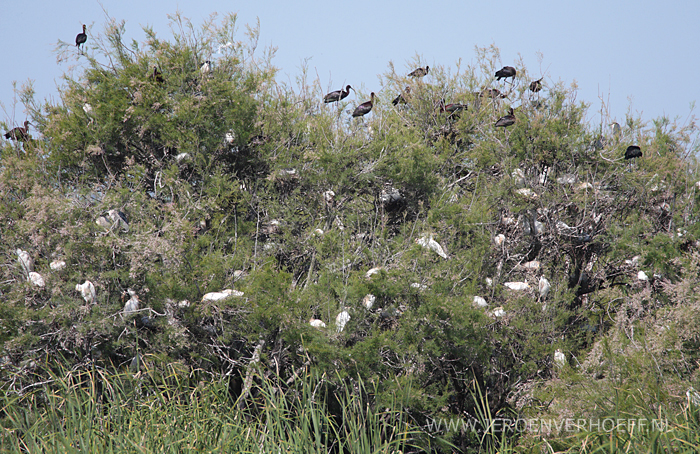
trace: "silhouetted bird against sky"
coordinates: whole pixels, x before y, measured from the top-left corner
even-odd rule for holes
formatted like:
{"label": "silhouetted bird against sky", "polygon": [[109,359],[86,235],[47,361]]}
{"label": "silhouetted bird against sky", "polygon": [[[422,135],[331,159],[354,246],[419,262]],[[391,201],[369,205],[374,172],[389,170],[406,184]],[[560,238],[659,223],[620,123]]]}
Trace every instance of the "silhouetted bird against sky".
{"label": "silhouetted bird against sky", "polygon": [[359,105],[354,111],[352,115],[354,117],[364,116],[372,110],[374,98],[375,98],[375,94],[376,93],[372,92],[370,101],[368,101]]}
{"label": "silhouetted bird against sky", "polygon": [[7,132],[4,136],[6,139],[10,139],[23,142],[29,139],[29,134],[28,136],[29,127],[28,129],[29,122],[25,120],[24,127],[16,127]]}
{"label": "silhouetted bird against sky", "polygon": [[396,106],[400,103],[404,104],[407,103],[407,99],[410,94],[410,87],[406,87],[404,93],[400,93],[392,102],[392,104]]}
{"label": "silhouetted bird against sky", "polygon": [[535,93],[539,92],[542,88],[542,82],[541,84],[542,78],[539,79],[530,83],[529,88],[533,93]]}
{"label": "silhouetted bird against sky", "polygon": [[642,157],[642,152],[639,146],[633,145],[631,145],[626,149],[624,157],[626,161],[627,160]]}
{"label": "silhouetted bird against sky", "polygon": [[153,72],[151,76],[155,81],[159,83],[163,83],[164,79],[161,72],[160,71],[157,66],[153,65]]}
{"label": "silhouetted bird against sky", "polygon": [[509,114],[499,118],[495,124],[495,127],[503,127],[505,128],[514,124],[516,119],[514,113],[513,108],[509,108]]}
{"label": "silhouetted bird against sky", "polygon": [[80,48],[81,44],[85,43],[87,39],[86,29],[86,25],[84,23],[82,26],[83,31],[76,36],[76,40],[75,41],[77,46]]}
{"label": "silhouetted bird against sky", "polygon": [[499,82],[502,78],[506,79],[511,77],[514,81],[514,78],[516,74],[516,69],[510,66],[506,66],[496,72],[495,75]]}
{"label": "silhouetted bird against sky", "polygon": [[344,90],[339,90],[331,92],[325,95],[323,99],[324,103],[336,102],[341,100],[348,96],[350,91],[353,88],[348,84]]}
{"label": "silhouetted bird against sky", "polygon": [[613,133],[614,136],[617,137],[621,134],[621,128],[618,122],[612,122],[610,125],[612,129]]}
{"label": "silhouetted bird against sky", "polygon": [[418,78],[423,77],[427,75],[429,71],[429,66],[424,67],[426,68],[419,67],[407,75],[410,77],[414,77]]}

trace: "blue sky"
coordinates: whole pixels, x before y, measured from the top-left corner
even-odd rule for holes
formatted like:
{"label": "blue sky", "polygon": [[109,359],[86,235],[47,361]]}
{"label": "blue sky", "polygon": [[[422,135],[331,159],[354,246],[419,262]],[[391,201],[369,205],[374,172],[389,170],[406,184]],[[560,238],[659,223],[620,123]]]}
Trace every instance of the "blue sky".
{"label": "blue sky", "polygon": [[77,62],[57,63],[53,50],[59,39],[72,44],[83,23],[88,25],[90,33],[101,33],[106,22],[105,10],[112,18],[126,21],[128,38],[143,41],[142,26],[151,25],[162,40],[170,36],[167,15],[179,11],[197,26],[212,13],[238,12],[241,38],[246,24],[254,24],[259,17],[261,30],[260,47],[276,46],[278,50],[273,63],[281,70],[278,79],[293,84],[306,60],[312,83],[318,74],[322,88],[335,90],[348,83],[367,93],[381,88],[378,76],[387,71],[390,60],[399,72],[413,70],[416,57],[424,64],[455,69],[460,58],[463,66],[476,63],[475,47],[498,46],[503,65],[511,65],[521,57],[531,74],[545,73],[545,84],[577,82],[579,100],[591,103],[588,118],[594,124],[600,123],[601,96],[606,101],[610,117],[622,123],[628,111],[648,122],[662,115],[685,123],[691,111],[691,102],[700,100],[700,88],[694,77],[700,72],[700,1],[607,1],[591,0],[583,2],[541,0],[537,2],[503,0],[498,2],[435,1],[431,2],[358,0],[347,3],[267,0],[238,2],[213,0],[172,2],[159,0],[51,1],[28,0],[20,2],[5,2],[0,20],[0,41],[6,43],[5,56],[0,75],[0,121],[19,124],[26,116],[22,104],[13,106],[12,80],[20,85],[32,78],[39,99],[55,96],[61,74]]}

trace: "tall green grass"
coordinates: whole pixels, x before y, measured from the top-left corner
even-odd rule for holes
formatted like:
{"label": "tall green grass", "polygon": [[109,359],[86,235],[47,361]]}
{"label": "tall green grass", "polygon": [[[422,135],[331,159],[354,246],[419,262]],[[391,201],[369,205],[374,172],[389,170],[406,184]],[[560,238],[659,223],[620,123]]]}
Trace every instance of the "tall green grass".
{"label": "tall green grass", "polygon": [[[2,405],[2,452],[18,453],[23,452],[66,453],[88,452],[111,453],[230,452],[243,453],[317,453],[340,452],[389,454],[415,451],[414,443],[419,432],[408,423],[398,401],[391,408],[375,409],[369,400],[375,389],[367,389],[361,381],[346,385],[338,391],[323,377],[306,370],[291,386],[282,389],[278,380],[256,378],[256,384],[245,402],[232,400],[227,382],[190,383],[190,379],[172,368],[166,375],[153,372],[112,374],[101,370],[61,372],[43,386],[20,397],[4,394]],[[330,408],[334,402],[339,411]]]}

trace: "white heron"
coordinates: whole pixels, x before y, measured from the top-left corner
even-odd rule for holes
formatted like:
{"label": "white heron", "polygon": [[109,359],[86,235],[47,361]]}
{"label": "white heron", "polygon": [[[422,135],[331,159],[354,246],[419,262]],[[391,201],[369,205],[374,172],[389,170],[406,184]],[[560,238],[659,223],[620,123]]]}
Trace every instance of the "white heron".
{"label": "white heron", "polygon": [[49,265],[51,269],[55,271],[59,271],[65,268],[66,266],[66,262],[62,260],[55,260],[57,261],[52,261]]}
{"label": "white heron", "polygon": [[376,299],[375,295],[371,294],[368,294],[363,298],[362,303],[365,308],[369,310],[372,308]]}
{"label": "white heron", "polygon": [[423,247],[431,250],[437,253],[441,258],[447,259],[448,257],[446,253],[442,247],[438,242],[434,240],[432,233],[429,237],[424,236],[415,240],[415,242]]}
{"label": "white heron", "polygon": [[239,291],[231,289],[225,289],[219,292],[212,292],[205,294],[202,298],[202,302],[207,302],[219,301],[228,298],[232,296],[237,297],[243,296],[244,292]]}
{"label": "white heron", "polygon": [[309,323],[312,327],[317,328],[317,329],[326,328],[326,324],[321,320],[320,319],[310,318]]}
{"label": "white heron", "polygon": [[554,354],[554,361],[555,365],[559,368],[563,368],[567,363],[566,355],[559,349],[557,349]]}
{"label": "white heron", "polygon": [[538,286],[538,290],[541,298],[544,299],[546,298],[551,288],[551,286],[548,280],[542,275],[540,278]]}
{"label": "white heron", "polygon": [[343,331],[347,323],[350,319],[351,318],[349,313],[345,310],[342,310],[336,317],[336,322],[335,320],[336,328],[337,332],[340,333]]}
{"label": "white heron", "polygon": [[495,245],[498,247],[500,247],[504,244],[506,237],[505,239],[505,235],[501,234],[499,234],[495,236],[493,240]]}
{"label": "white heron", "polygon": [[18,260],[26,276],[27,275],[34,270],[34,261],[28,252],[21,249],[17,249],[16,252],[18,256]]}
{"label": "white heron", "polygon": [[483,297],[479,296],[474,296],[473,300],[474,304],[478,307],[488,307],[488,303],[487,302]]}
{"label": "white heron", "polygon": [[128,314],[137,311],[139,308],[139,300],[136,292],[129,288],[127,291],[130,296],[130,298],[126,303],[123,310],[124,314]]}
{"label": "white heron", "polygon": [[45,282],[41,274],[31,271],[33,272],[29,272],[28,276],[28,280],[34,285],[40,287],[45,287]]}
{"label": "white heron", "polygon": [[511,290],[521,291],[526,290],[530,288],[529,284],[526,282],[505,282],[503,285],[507,288]]}
{"label": "white heron", "polygon": [[96,290],[92,282],[87,280],[82,284],[76,284],[75,290],[80,292],[84,300],[89,304],[95,302],[96,298]]}

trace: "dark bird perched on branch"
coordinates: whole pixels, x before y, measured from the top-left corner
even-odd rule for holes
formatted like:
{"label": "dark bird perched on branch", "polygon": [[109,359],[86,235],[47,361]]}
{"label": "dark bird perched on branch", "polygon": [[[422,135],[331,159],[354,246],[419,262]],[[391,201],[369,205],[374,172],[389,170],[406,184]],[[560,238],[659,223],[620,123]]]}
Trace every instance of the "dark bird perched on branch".
{"label": "dark bird perched on branch", "polygon": [[539,79],[531,82],[529,86],[530,91],[534,93],[541,91],[542,87],[542,78]]}
{"label": "dark bird perched on branch", "polygon": [[429,66],[424,67],[426,68],[419,67],[407,75],[410,77],[414,77],[418,78],[423,77],[427,75],[429,71]]}
{"label": "dark bird perched on branch", "polygon": [[404,93],[400,93],[392,102],[392,104],[396,106],[400,103],[404,104],[407,103],[408,98],[410,94],[410,87],[406,87]]}
{"label": "dark bird perched on branch", "polygon": [[325,95],[323,99],[324,103],[338,102],[348,96],[349,92],[352,88],[350,85],[347,85],[345,90],[339,90],[331,92]]}
{"label": "dark bird perched on branch", "polygon": [[86,29],[86,25],[84,23],[82,26],[83,31],[77,35],[75,41],[77,46],[80,48],[80,45],[85,43],[87,39]]}
{"label": "dark bird perched on branch", "polygon": [[631,145],[626,149],[624,157],[625,160],[633,159],[635,158],[642,157],[642,152],[639,146],[633,145]]}
{"label": "dark bird perched on branch", "polygon": [[502,78],[506,79],[511,77],[514,81],[514,78],[516,74],[516,69],[510,66],[506,66],[496,72],[495,75],[499,82]]}
{"label": "dark bird perched on branch", "polygon": [[162,74],[156,65],[154,65],[153,68],[153,72],[151,76],[155,81],[162,84],[164,81]]}
{"label": "dark bird perched on branch", "polygon": [[28,131],[29,131],[28,124],[29,126],[29,121],[24,121],[24,127],[16,127],[7,132],[4,136],[7,139],[12,139],[17,141],[21,141],[23,142],[29,139]]}
{"label": "dark bird perched on branch", "polygon": [[376,93],[372,92],[370,101],[365,102],[359,105],[354,111],[352,115],[354,117],[364,116],[372,110],[374,98],[375,98],[375,94]]}
{"label": "dark bird perched on branch", "polygon": [[509,108],[509,114],[499,118],[495,124],[495,127],[502,127],[506,128],[514,124],[516,119],[513,108]]}
{"label": "dark bird perched on branch", "polygon": [[445,105],[444,100],[441,100],[440,105],[440,112],[447,112],[450,117],[455,116],[455,117],[459,116],[459,112],[467,109],[467,105],[459,103],[452,103]]}

